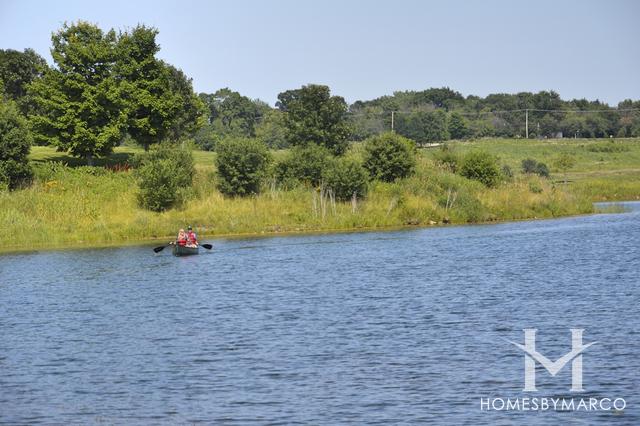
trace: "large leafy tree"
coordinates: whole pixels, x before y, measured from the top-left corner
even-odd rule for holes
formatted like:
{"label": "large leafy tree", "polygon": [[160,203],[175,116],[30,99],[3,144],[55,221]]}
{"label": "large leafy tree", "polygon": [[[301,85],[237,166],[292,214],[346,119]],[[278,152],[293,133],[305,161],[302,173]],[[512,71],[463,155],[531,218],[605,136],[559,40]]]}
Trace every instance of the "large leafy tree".
{"label": "large leafy tree", "polygon": [[31,122],[35,139],[55,146],[62,151],[67,151],[74,155],[87,158],[87,164],[92,164],[93,157],[108,155],[121,139],[126,123],[126,112],[122,101],[119,82],[112,72],[117,58],[116,49],[117,37],[113,30],[105,33],[95,25],[82,21],[69,25],[65,23],[62,29],[52,35],[53,46],[51,52],[56,65],[28,87],[37,109],[31,117]]}
{"label": "large leafy tree", "polygon": [[29,180],[32,174],[31,170],[28,164],[28,155],[30,147],[30,137],[24,117],[19,112],[14,102],[9,99],[4,99],[0,93],[0,188],[5,187],[12,189],[17,187],[23,182]]}
{"label": "large leafy tree", "polygon": [[350,127],[346,119],[347,105],[344,99],[338,96],[331,96],[329,86],[311,84],[294,90],[288,90],[278,95],[277,107],[285,113],[284,121],[286,129],[287,142],[292,145],[303,145],[309,143],[314,143],[325,147],[335,154],[343,154],[348,145],[347,137],[350,133]]}
{"label": "large leafy tree", "polygon": [[26,49],[22,52],[10,49],[6,50],[0,50],[0,79],[4,93],[10,98],[16,101],[22,112],[26,114],[30,110],[32,106],[27,95],[27,85],[40,76],[48,67],[46,61],[32,49]]}
{"label": "large leafy tree", "polygon": [[120,34],[118,45],[118,52],[119,60],[117,64],[116,73],[121,81],[123,97],[128,113],[127,129],[131,137],[147,149],[151,144],[158,143],[168,137],[170,130],[173,126],[173,119],[180,114],[181,101],[179,96],[171,91],[170,85],[173,77],[171,70],[161,61],[154,56],[161,49],[156,41],[158,31],[154,28],[139,25],[130,31]]}

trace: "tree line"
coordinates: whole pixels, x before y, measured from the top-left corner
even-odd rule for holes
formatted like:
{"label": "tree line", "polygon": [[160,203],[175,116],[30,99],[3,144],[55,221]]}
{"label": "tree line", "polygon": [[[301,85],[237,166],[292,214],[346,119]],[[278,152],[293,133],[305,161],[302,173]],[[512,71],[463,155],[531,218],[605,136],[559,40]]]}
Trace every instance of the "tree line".
{"label": "tree line", "polygon": [[[103,30],[91,23],[81,21],[65,25],[51,36],[52,67],[33,50],[0,50],[0,124],[0,182],[12,189],[30,176],[26,157],[31,143],[50,145],[92,163],[94,158],[109,155],[117,145],[131,141],[147,149],[163,142],[193,140],[201,149],[227,151],[234,145],[226,140],[253,139],[271,149],[316,146],[333,156],[342,156],[351,141],[371,139],[393,128],[396,133],[418,143],[455,139],[486,137],[524,137],[524,110],[528,110],[529,137],[577,136],[581,137],[640,136],[640,101],[625,100],[613,108],[598,101],[577,100],[565,101],[555,92],[492,94],[485,97],[465,96],[448,88],[434,88],[422,91],[404,91],[366,101],[357,101],[350,105],[342,97],[332,95],[329,87],[312,84],[280,93],[275,107],[227,88],[211,93],[194,93],[191,79],[178,68],[158,58],[157,29],[141,25],[125,31]],[[279,168],[283,177],[296,168],[296,164]]]}

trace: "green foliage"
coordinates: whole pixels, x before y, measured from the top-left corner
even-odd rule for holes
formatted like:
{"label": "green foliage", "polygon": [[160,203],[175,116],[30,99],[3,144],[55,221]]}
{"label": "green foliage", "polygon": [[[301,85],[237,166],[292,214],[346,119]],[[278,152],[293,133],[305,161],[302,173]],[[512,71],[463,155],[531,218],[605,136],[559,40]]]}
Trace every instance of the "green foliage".
{"label": "green foliage", "polygon": [[268,150],[262,141],[256,139],[234,138],[226,138],[218,143],[216,150],[217,154],[216,161],[218,173],[218,187],[223,194],[234,196],[246,196],[259,193],[262,181],[266,173],[267,168],[271,160]]}
{"label": "green foliage", "polygon": [[462,115],[454,111],[450,116],[448,122],[448,129],[449,137],[453,139],[465,139],[469,137],[471,133],[468,122]]}
{"label": "green foliage", "polygon": [[36,106],[36,113],[30,118],[36,140],[51,144],[63,151],[67,151],[76,156],[85,157],[90,165],[94,156],[103,156],[109,154],[121,139],[126,126],[126,112],[118,80],[112,72],[116,59],[116,33],[112,30],[105,33],[94,25],[82,21],[71,25],[65,24],[62,29],[52,35],[53,47],[51,51],[56,67],[45,72],[42,78],[35,80],[30,86],[30,93]]}
{"label": "green foliage", "polygon": [[352,199],[355,193],[356,198],[364,198],[367,188],[367,173],[361,163],[353,159],[347,158],[336,158],[323,172],[323,180],[326,186],[333,191],[336,199],[340,201],[346,201]]}
{"label": "green foliage", "polygon": [[549,177],[549,169],[545,163],[539,162],[534,159],[530,158],[525,158],[527,159],[522,160],[521,165],[522,172],[528,174],[536,174],[542,177]]}
{"label": "green foliage", "polygon": [[15,103],[10,100],[5,100],[0,94],[0,187],[6,187],[10,189],[14,189],[30,179],[33,175],[27,159],[29,152],[31,139],[25,121],[18,111]]}
{"label": "green foliage", "polygon": [[460,157],[455,152],[451,146],[447,144],[443,144],[434,154],[435,161],[446,169],[454,173],[458,172],[460,161]]}
{"label": "green foliage", "polygon": [[419,143],[426,143],[440,141],[449,139],[449,135],[447,129],[447,118],[445,112],[440,109],[435,111],[417,111],[407,115],[401,113],[398,117],[397,129],[398,133],[411,139]]}
{"label": "green foliage", "polygon": [[574,167],[576,163],[576,159],[572,154],[564,153],[557,158],[554,162],[555,167],[560,171],[566,173],[570,169]]}
{"label": "green foliage", "polygon": [[305,145],[309,143],[314,143],[329,149],[332,153],[339,155],[345,152],[348,145],[347,137],[350,133],[350,127],[346,119],[347,105],[344,99],[338,96],[331,96],[329,87],[320,85],[307,85],[295,90],[290,90],[279,94],[277,105],[280,110],[285,113],[284,120],[287,142],[291,145]]}
{"label": "green foliage", "polygon": [[17,102],[19,107],[24,114],[29,113],[33,108],[32,103],[27,95],[27,88],[30,83],[41,76],[44,71],[48,68],[46,61],[32,49],[26,49],[22,52],[10,49],[5,50],[0,50],[0,86],[5,94],[11,99]]}
{"label": "green foliage", "polygon": [[500,171],[496,157],[484,151],[474,151],[469,153],[465,156],[460,169],[460,174],[466,178],[479,181],[488,187],[496,186],[500,179]]}
{"label": "green foliage", "polygon": [[134,160],[140,191],[138,195],[138,201],[141,206],[153,211],[163,211],[175,205],[179,199],[181,190],[191,187],[195,173],[195,167],[192,153],[185,149],[174,147],[168,144],[162,144],[147,152],[138,156]]}
{"label": "green foliage", "polygon": [[415,155],[415,145],[413,141],[394,133],[389,132],[381,135],[370,138],[365,142],[364,166],[372,179],[378,179],[383,181],[390,182],[409,176],[413,173],[416,164]]}
{"label": "green foliage", "polygon": [[221,138],[220,134],[209,124],[205,124],[195,133],[194,138],[195,144],[201,149],[205,151],[214,151],[217,144]]}
{"label": "green foliage", "polygon": [[152,144],[158,143],[170,137],[176,139],[183,136],[192,136],[202,123],[201,118],[205,111],[204,103],[193,94],[191,80],[186,77],[182,71],[154,57],[160,49],[156,41],[157,30],[140,24],[130,31],[120,34],[117,44],[117,61],[114,74],[119,79],[121,95],[127,111],[127,129],[132,138],[147,149]]}
{"label": "green foliage", "polygon": [[290,186],[295,182],[301,182],[308,185],[315,186],[319,186],[323,177],[323,171],[330,165],[332,160],[330,151],[320,145],[310,144],[305,146],[296,146],[290,150],[287,156],[277,163],[276,168],[276,178],[285,186]]}
{"label": "green foliage", "polygon": [[260,101],[254,101],[249,98],[227,88],[223,88],[212,94],[201,93],[199,97],[206,107],[208,115],[208,121],[216,130],[220,135],[236,137],[252,137],[256,136],[256,126],[264,114],[271,109],[268,105]]}
{"label": "green foliage", "polygon": [[263,116],[255,131],[257,138],[261,140],[271,149],[281,149],[289,147],[286,137],[286,131],[284,119],[284,113],[278,110],[269,110]]}

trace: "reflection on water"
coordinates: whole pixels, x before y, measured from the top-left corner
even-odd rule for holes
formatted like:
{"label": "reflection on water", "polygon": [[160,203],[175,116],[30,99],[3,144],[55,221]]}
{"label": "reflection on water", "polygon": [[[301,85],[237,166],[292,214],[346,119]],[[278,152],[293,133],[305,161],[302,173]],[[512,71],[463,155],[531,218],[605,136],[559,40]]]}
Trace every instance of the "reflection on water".
{"label": "reflection on water", "polygon": [[[640,229],[639,203],[630,203],[631,212],[508,224],[438,228],[393,232],[214,241],[214,250],[195,257],[175,258],[165,252],[155,255],[149,247],[52,252],[0,256],[0,423],[58,423],[154,424],[191,422],[344,424],[355,423],[527,424],[598,423],[638,424],[640,307],[637,281]],[[523,328],[538,328],[536,347],[553,361],[570,350],[570,328],[584,328],[584,342],[598,341],[584,354],[584,387],[588,396],[623,396],[627,402],[625,413],[517,413],[480,411],[480,397],[523,396],[524,356],[508,340],[523,342]],[[568,366],[555,379],[539,368],[537,397],[567,395],[571,380]]]}

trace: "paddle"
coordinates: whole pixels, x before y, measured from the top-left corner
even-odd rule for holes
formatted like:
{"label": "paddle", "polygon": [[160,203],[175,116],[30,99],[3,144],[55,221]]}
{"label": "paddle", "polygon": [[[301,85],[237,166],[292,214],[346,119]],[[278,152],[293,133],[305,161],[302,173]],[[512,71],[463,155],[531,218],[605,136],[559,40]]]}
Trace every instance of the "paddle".
{"label": "paddle", "polygon": [[203,247],[208,250],[211,250],[213,246],[210,244],[200,244],[201,247]]}
{"label": "paddle", "polygon": [[161,252],[164,248],[170,245],[173,245],[174,243],[175,242],[171,242],[166,245],[160,246],[153,249],[154,252],[157,253]]}

